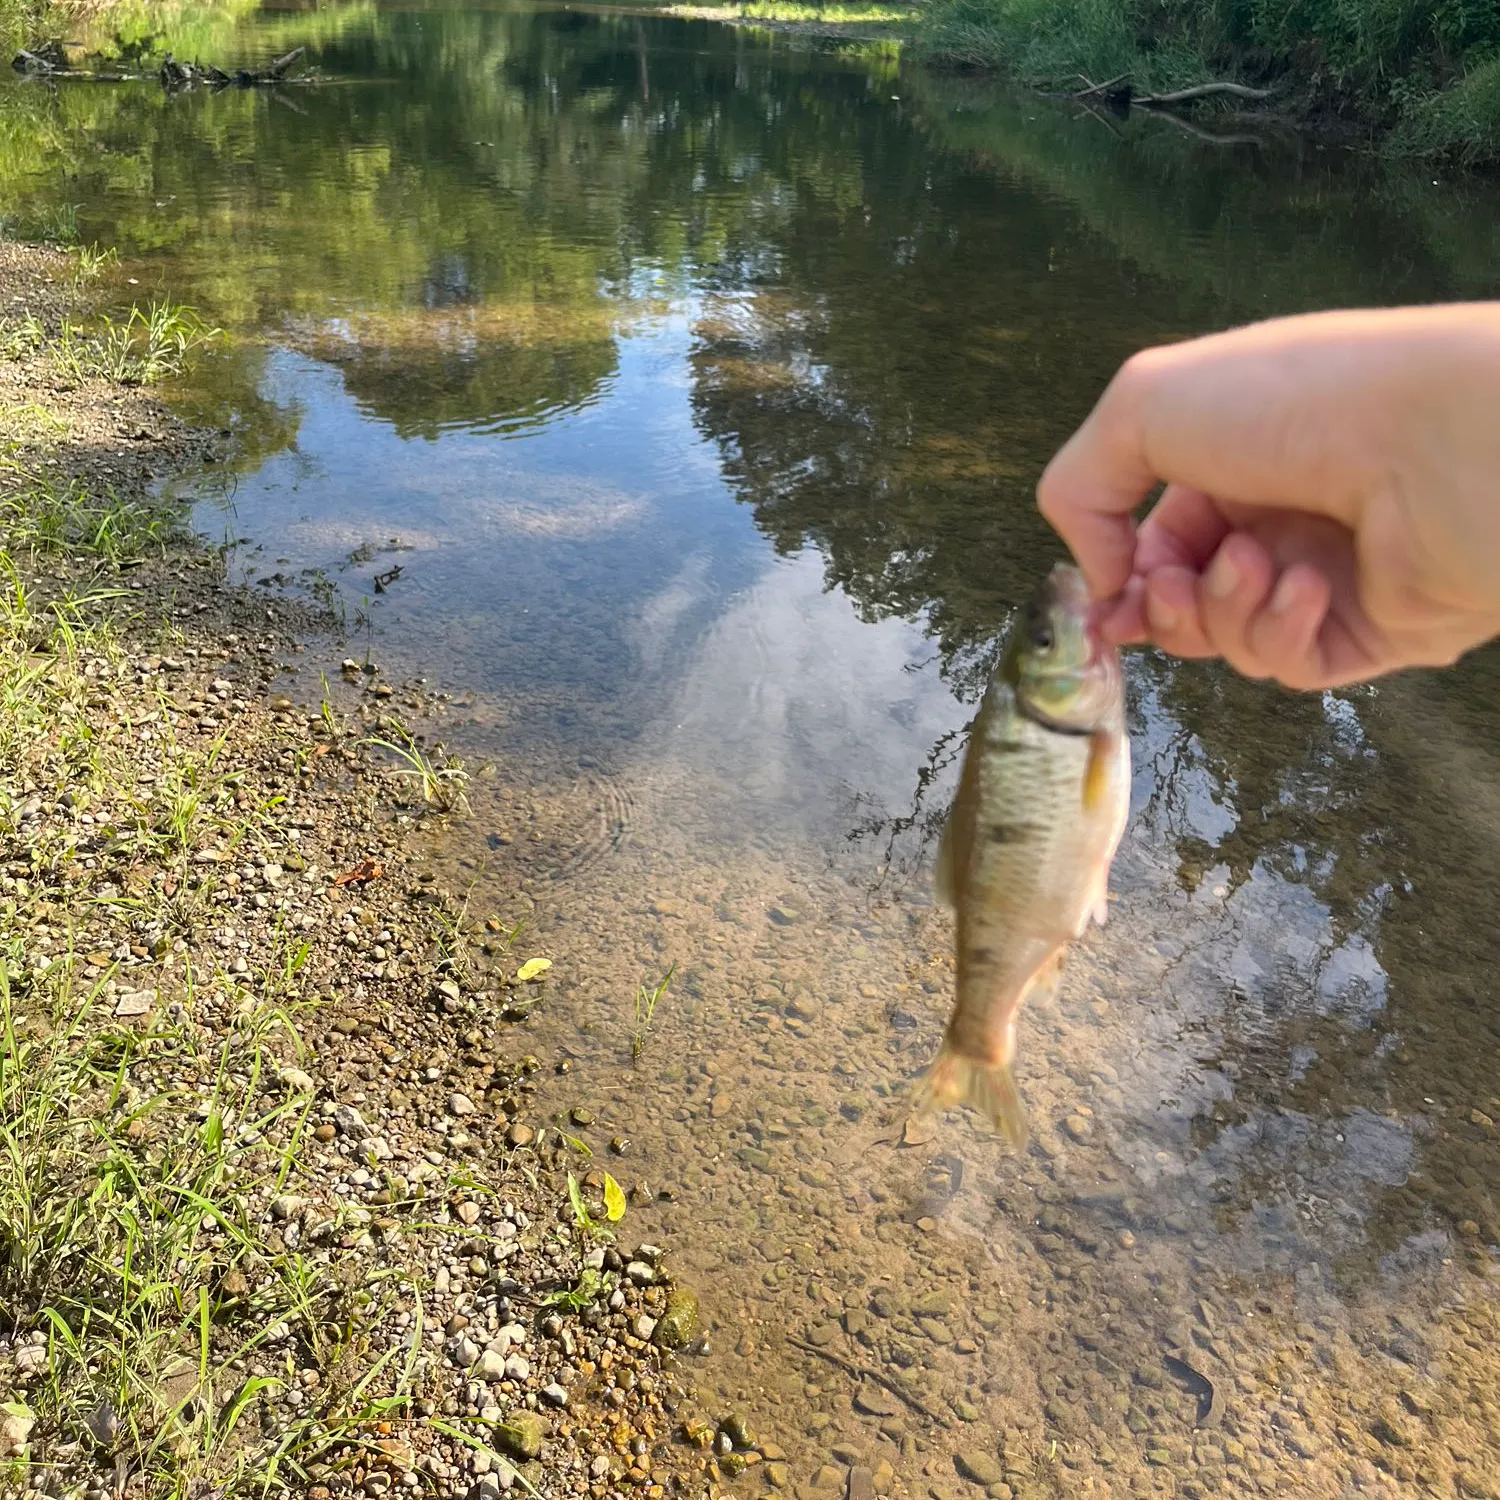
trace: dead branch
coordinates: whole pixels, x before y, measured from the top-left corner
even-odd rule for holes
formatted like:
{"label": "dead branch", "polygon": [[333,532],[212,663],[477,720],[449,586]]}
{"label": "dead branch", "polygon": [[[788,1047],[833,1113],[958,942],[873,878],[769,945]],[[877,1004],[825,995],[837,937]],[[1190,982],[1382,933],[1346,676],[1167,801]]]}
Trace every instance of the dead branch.
{"label": "dead branch", "polygon": [[1152,94],[1138,94],[1133,97],[1133,103],[1144,108],[1157,108],[1192,102],[1208,97],[1225,96],[1252,101],[1262,101],[1271,97],[1275,90],[1256,89],[1240,84],[1221,81],[1199,85],[1171,92]]}

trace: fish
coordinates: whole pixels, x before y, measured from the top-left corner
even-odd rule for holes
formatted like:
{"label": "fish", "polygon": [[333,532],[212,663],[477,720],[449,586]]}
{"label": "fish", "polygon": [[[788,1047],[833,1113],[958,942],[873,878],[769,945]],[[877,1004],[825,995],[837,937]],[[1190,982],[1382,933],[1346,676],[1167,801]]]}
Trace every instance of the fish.
{"label": "fish", "polygon": [[1018,1150],[1028,1139],[1027,1116],[1013,1077],[1019,1016],[1025,1004],[1056,992],[1067,947],[1107,917],[1109,871],[1129,818],[1130,758],[1122,667],[1117,650],[1102,641],[1091,623],[1088,588],[1077,568],[1061,563],[1050,572],[1020,614],[986,690],[966,748],[960,779],[940,845],[936,873],[937,894],[955,910],[956,996],[939,1053],[917,1087],[918,1116],[966,1104],[980,1113]]}

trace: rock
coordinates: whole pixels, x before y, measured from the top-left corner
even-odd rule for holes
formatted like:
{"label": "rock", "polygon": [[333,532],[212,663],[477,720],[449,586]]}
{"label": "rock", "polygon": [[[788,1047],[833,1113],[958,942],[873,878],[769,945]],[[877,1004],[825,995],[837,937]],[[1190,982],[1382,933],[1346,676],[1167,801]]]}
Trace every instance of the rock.
{"label": "rock", "polygon": [[847,1482],[846,1500],[875,1500],[876,1493],[873,1472],[864,1466],[856,1466],[850,1469]]}
{"label": "rock", "polygon": [[[102,1401],[85,1415],[84,1424],[96,1444],[107,1450],[113,1449],[119,1432],[120,1424],[118,1416],[108,1401]],[[0,1439],[0,1449],[3,1449],[3,1439]]]}
{"label": "rock", "polygon": [[514,1148],[529,1146],[535,1139],[535,1133],[532,1128],[518,1121],[511,1124],[506,1134],[507,1143]]}
{"label": "rock", "polygon": [[317,1086],[314,1079],[304,1071],[293,1067],[281,1068],[279,1075],[281,1083],[289,1090],[296,1093],[315,1093]]}
{"label": "rock", "polygon": [[869,1415],[880,1417],[890,1417],[899,1415],[901,1408],[895,1397],[878,1385],[867,1384],[860,1387],[854,1397],[854,1406],[857,1411]]}
{"label": "rock", "polygon": [[829,1464],[823,1464],[813,1474],[809,1482],[814,1490],[832,1490],[842,1487],[844,1483],[844,1474],[841,1469]]}
{"label": "rock", "polygon": [[521,1353],[512,1353],[505,1358],[504,1367],[505,1378],[521,1383],[529,1379],[531,1372],[529,1361]]}
{"label": "rock", "polygon": [[12,1401],[0,1404],[0,1457],[20,1456],[25,1451],[37,1419],[30,1409],[20,1402]]}
{"label": "rock", "polygon": [[635,1337],[647,1343],[651,1340],[656,1328],[656,1319],[645,1313],[640,1313],[634,1320],[631,1326],[631,1331]]}
{"label": "rock", "polygon": [[657,1279],[657,1274],[654,1268],[646,1262],[638,1260],[632,1260],[625,1267],[625,1274],[632,1283],[639,1286],[648,1286],[654,1284]]}
{"label": "rock", "polygon": [[480,1216],[481,1210],[479,1204],[471,1200],[465,1200],[457,1205],[455,1213],[459,1220],[466,1226],[473,1226]]}
{"label": "rock", "polygon": [[359,1141],[369,1138],[373,1133],[358,1110],[349,1104],[340,1104],[335,1109],[333,1118],[335,1124],[340,1132],[354,1140]]}
{"label": "rock", "polygon": [[778,926],[789,926],[797,922],[800,914],[792,908],[782,905],[777,905],[770,908],[769,912],[770,920]]}
{"label": "rock", "polygon": [[889,1460],[882,1457],[875,1466],[872,1475],[873,1488],[877,1494],[884,1495],[890,1493],[895,1483],[895,1469]]}
{"label": "rock", "polygon": [[749,1428],[747,1416],[742,1412],[736,1410],[727,1416],[720,1422],[720,1432],[727,1436],[735,1448],[746,1449],[756,1446]]}
{"label": "rock", "polygon": [[656,1325],[653,1337],[659,1347],[669,1350],[679,1349],[688,1343],[696,1332],[699,1319],[699,1305],[696,1293],[684,1286],[677,1286],[669,1293],[664,1311]]}
{"label": "rock", "polygon": [[486,1349],[480,1357],[477,1368],[477,1377],[489,1383],[494,1383],[506,1378],[506,1357],[496,1349]]}
{"label": "rock", "polygon": [[720,1119],[729,1112],[733,1104],[733,1097],[726,1093],[715,1094],[710,1102],[709,1111],[710,1117],[716,1120]]}
{"label": "rock", "polygon": [[113,1014],[118,1018],[134,1018],[144,1016],[150,1012],[156,1000],[156,992],[148,989],[122,991],[118,996]]}
{"label": "rock", "polygon": [[851,1443],[841,1442],[832,1444],[830,1450],[831,1456],[839,1463],[852,1468],[860,1465],[863,1460],[863,1454],[861,1449]]}
{"label": "rock", "polygon": [[594,1113],[584,1107],[574,1106],[570,1112],[570,1120],[573,1125],[579,1127],[587,1127],[593,1125],[595,1118]]}
{"label": "rock", "polygon": [[937,1123],[929,1117],[922,1117],[914,1115],[906,1119],[903,1126],[902,1143],[908,1147],[923,1145],[932,1142],[937,1137]]}
{"label": "rock", "polygon": [[1003,1481],[1005,1477],[1004,1467],[997,1457],[983,1450],[968,1450],[955,1455],[955,1465],[960,1475],[972,1482],[986,1487]]}
{"label": "rock", "polygon": [[307,1205],[308,1199],[290,1194],[282,1194],[273,1199],[270,1208],[272,1218],[281,1221],[293,1220],[299,1217]]}
{"label": "rock", "polygon": [[771,1487],[784,1490],[790,1483],[790,1474],[787,1464],[781,1461],[771,1461],[766,1464],[765,1471],[766,1478]]}
{"label": "rock", "polygon": [[1063,1122],[1063,1127],[1069,1136],[1076,1141],[1083,1142],[1090,1138],[1093,1129],[1091,1121],[1081,1115],[1071,1114]]}
{"label": "rock", "polygon": [[440,1000],[456,1006],[462,1002],[462,993],[457,983],[451,980],[444,980],[437,986],[437,993]]}
{"label": "rock", "polygon": [[785,1012],[789,1017],[806,1022],[815,1020],[821,1012],[821,1005],[814,997],[804,992],[795,995],[785,1008]]}
{"label": "rock", "polygon": [[447,1107],[448,1113],[456,1117],[462,1117],[475,1113],[475,1105],[466,1095],[460,1092],[454,1092],[447,1101]]}
{"label": "rock", "polygon": [[453,1357],[455,1364],[464,1369],[472,1368],[479,1360],[480,1356],[479,1348],[468,1336],[462,1336],[454,1348]]}
{"label": "rock", "polygon": [[552,1405],[560,1408],[566,1406],[568,1401],[568,1394],[564,1386],[557,1382],[552,1382],[543,1387],[540,1392],[541,1397]]}
{"label": "rock", "polygon": [[537,1413],[519,1410],[510,1415],[505,1422],[498,1424],[494,1430],[495,1439],[508,1454],[526,1463],[540,1456],[546,1432],[545,1420]]}

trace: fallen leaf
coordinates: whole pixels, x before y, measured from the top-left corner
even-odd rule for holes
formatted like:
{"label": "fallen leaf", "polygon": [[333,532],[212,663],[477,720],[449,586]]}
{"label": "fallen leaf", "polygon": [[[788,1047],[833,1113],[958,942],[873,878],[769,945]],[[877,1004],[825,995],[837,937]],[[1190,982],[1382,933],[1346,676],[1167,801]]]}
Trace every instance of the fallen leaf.
{"label": "fallen leaf", "polygon": [[516,981],[522,983],[533,981],[549,970],[552,965],[551,960],[544,958],[532,958],[520,966],[516,973]]}
{"label": "fallen leaf", "polygon": [[385,866],[378,860],[367,858],[361,860],[350,870],[336,877],[332,882],[332,887],[337,888],[352,884],[364,884],[383,877],[386,873]]}
{"label": "fallen leaf", "polygon": [[604,1173],[603,1193],[606,1216],[609,1222],[618,1222],[625,1214],[627,1205],[625,1195],[617,1181],[610,1174]]}

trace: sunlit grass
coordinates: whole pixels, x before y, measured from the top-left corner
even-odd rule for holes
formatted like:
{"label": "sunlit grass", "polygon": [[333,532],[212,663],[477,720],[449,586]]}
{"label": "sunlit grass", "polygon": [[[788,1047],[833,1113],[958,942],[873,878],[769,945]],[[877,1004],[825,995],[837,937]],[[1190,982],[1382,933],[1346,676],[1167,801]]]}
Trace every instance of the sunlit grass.
{"label": "sunlit grass", "polygon": [[0,496],[0,534],[11,549],[37,556],[52,552],[92,555],[117,565],[164,552],[167,546],[186,537],[185,519],[179,511],[161,504],[126,499],[110,488],[99,494],[78,481],[56,480],[20,471],[16,484]]}

